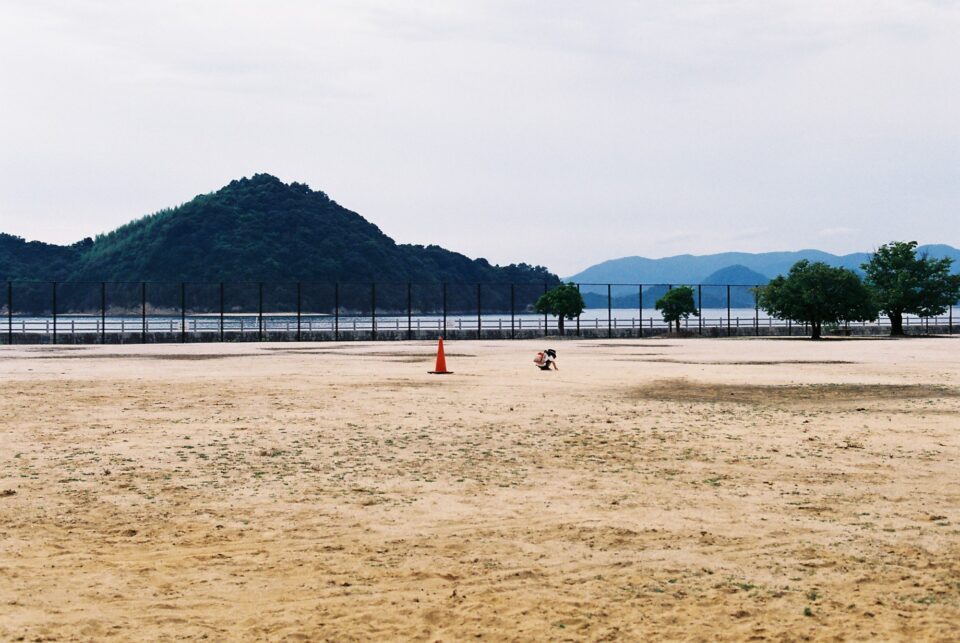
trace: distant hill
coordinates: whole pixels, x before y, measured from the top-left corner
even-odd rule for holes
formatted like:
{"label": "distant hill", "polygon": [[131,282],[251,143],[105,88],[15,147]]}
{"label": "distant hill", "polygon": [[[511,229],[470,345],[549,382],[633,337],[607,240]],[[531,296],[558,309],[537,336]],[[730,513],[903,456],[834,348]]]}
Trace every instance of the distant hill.
{"label": "distant hill", "polygon": [[[75,282],[192,282],[287,282],[350,283],[359,285],[343,288],[343,303],[361,309],[371,301],[369,282],[384,283],[377,292],[378,306],[405,308],[406,281],[437,285],[430,288],[418,288],[414,296],[420,309],[440,305],[442,281],[453,284],[535,283],[540,285],[518,295],[522,307],[547,284],[554,285],[560,280],[544,267],[524,264],[497,266],[434,246],[396,244],[375,225],[330,199],[326,194],[299,183],[286,184],[267,173],[233,181],[214,193],[201,195],[180,206],[143,217],[106,234],[68,246],[56,246],[0,234],[0,280],[53,280]],[[451,310],[476,308],[476,295],[472,288],[451,289],[448,299]],[[483,299],[485,307],[509,307],[509,287],[489,287]],[[250,287],[241,294],[231,293],[232,298],[250,307]],[[81,288],[64,286],[64,305],[69,304],[70,292]],[[130,299],[132,295],[116,293],[111,299]],[[332,289],[324,290],[324,300],[332,299]],[[163,285],[152,286],[154,294],[164,290]],[[288,301],[293,295],[289,287],[283,297]],[[171,308],[175,296],[167,294]]]}
{"label": "distant hill", "polygon": [[725,285],[729,284],[738,285],[762,285],[769,282],[770,278],[745,266],[737,264],[723,268],[714,272],[705,278],[702,282],[703,284],[720,285]]}
{"label": "distant hill", "polygon": [[[770,279],[745,267],[737,265],[721,269],[710,275],[699,284],[692,284],[696,289],[696,299],[703,308],[725,308],[727,304],[727,286],[730,285],[730,306],[734,308],[753,308],[755,304],[754,286],[767,284]],[[640,302],[640,296],[638,287],[611,286],[611,307],[623,309],[638,309]],[[665,284],[658,284],[643,287],[643,309],[653,309],[656,301],[666,293],[670,286]],[[608,303],[605,286],[601,292],[592,292],[582,289],[586,308],[606,308]]]}
{"label": "distant hill", "polygon": [[[860,266],[869,259],[871,253],[865,252],[839,256],[813,249],[793,252],[747,253],[723,253],[703,256],[681,255],[659,259],[652,259],[641,257],[627,257],[601,262],[563,280],[581,283],[615,283],[674,284],[683,283],[696,284],[729,283],[742,284],[765,283],[775,276],[786,273],[793,264],[802,259],[821,261],[833,266],[842,266],[862,273]],[[960,250],[947,245],[921,245],[918,250],[934,257],[948,257],[954,260],[954,271],[960,273]],[[583,292],[594,292],[606,296],[605,287],[584,287]]]}

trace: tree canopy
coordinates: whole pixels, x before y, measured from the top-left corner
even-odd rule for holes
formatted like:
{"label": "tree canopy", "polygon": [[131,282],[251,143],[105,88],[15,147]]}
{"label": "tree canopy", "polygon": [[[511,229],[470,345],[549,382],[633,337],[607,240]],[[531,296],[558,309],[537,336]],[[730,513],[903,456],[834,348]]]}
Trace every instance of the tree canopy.
{"label": "tree canopy", "polygon": [[759,291],[758,298],[759,306],[768,313],[776,317],[810,325],[812,339],[820,339],[823,323],[838,323],[850,321],[863,321],[875,319],[877,309],[870,291],[852,270],[832,267],[824,263],[801,260],[792,266],[787,276],[780,275]]}
{"label": "tree canopy", "polygon": [[671,289],[656,301],[655,308],[660,311],[664,320],[670,325],[675,325],[676,331],[680,332],[680,319],[688,319],[690,315],[700,316],[694,300],[694,291],[692,287],[686,286],[680,286]]}
{"label": "tree canopy", "polygon": [[558,329],[561,335],[564,333],[564,319],[572,320],[581,314],[585,306],[584,301],[577,286],[572,283],[565,283],[558,286],[540,296],[534,304],[534,309],[537,313],[555,315],[558,319]]}
{"label": "tree canopy", "polygon": [[903,335],[903,315],[935,316],[941,314],[960,297],[960,275],[951,274],[952,260],[948,258],[936,259],[917,253],[917,241],[904,242],[892,242],[881,246],[862,267],[866,274],[866,283],[873,291],[879,311],[887,315],[891,322],[891,335]]}

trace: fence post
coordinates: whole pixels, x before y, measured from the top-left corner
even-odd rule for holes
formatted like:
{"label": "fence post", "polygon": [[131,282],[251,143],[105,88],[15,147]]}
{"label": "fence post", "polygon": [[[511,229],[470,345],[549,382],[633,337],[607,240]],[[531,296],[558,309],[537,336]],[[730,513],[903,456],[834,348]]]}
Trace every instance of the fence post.
{"label": "fence post", "polygon": [[185,312],[186,300],[186,293],[185,282],[181,282],[180,287],[180,297],[181,319],[181,343],[186,343],[186,316]]}
{"label": "fence post", "polygon": [[759,337],[759,285],[754,287],[755,309],[755,335]]}
{"label": "fence post", "polygon": [[[580,320],[581,314],[578,313],[576,320],[576,334],[578,337],[581,335],[580,326]],[[580,292],[580,283],[576,284],[578,295]]]}
{"label": "fence post", "polygon": [[478,334],[477,339],[481,339],[482,335],[482,311],[481,288],[481,284],[477,282],[477,330]]}
{"label": "fence post", "polygon": [[146,343],[147,324],[146,317],[146,282],[141,281],[141,343]]}
{"label": "fence post", "polygon": [[340,285],[337,281],[335,284],[335,290],[334,294],[335,304],[334,308],[335,312],[335,341],[339,341],[340,335],[339,331],[340,303]]}
{"label": "fence post", "polygon": [[442,297],[443,319],[443,335],[446,336],[447,332],[447,304],[448,306],[447,297],[447,284],[445,281],[442,285]]}
{"label": "fence post", "polygon": [[296,341],[301,341],[301,327],[302,305],[302,286],[301,282],[297,282],[297,330]]}
{"label": "fence post", "polygon": [[515,284],[511,283],[510,296],[511,330],[511,339],[515,339]]}
{"label": "fence post", "polygon": [[638,337],[643,337],[643,284],[638,284],[638,294],[639,316],[638,333]]}
{"label": "fence post", "polygon": [[608,338],[612,338],[612,285],[607,283],[608,299]]}
{"label": "fence post", "polygon": [[407,282],[407,337],[408,341],[413,339],[412,326],[412,286],[411,282]]}
{"label": "fence post", "polygon": [[222,343],[225,339],[224,317],[225,307],[225,294],[224,283],[220,281],[219,286],[219,338]]}
{"label": "fence post", "polygon": [[101,331],[101,344],[106,344],[106,283],[101,281],[100,303]]}
{"label": "fence post", "polygon": [[7,305],[8,309],[7,314],[8,320],[8,328],[7,332],[9,345],[13,345],[13,282],[8,280],[7,289]]}
{"label": "fence post", "polygon": [[[546,337],[547,335],[547,313],[543,313],[543,336]],[[547,282],[544,278],[543,285],[543,294],[546,295],[547,293]]]}
{"label": "fence post", "polygon": [[731,289],[729,283],[726,287],[727,309],[727,336],[731,336]]}
{"label": "fence post", "polygon": [[52,316],[53,326],[52,343],[57,345],[57,283],[55,280],[52,284]]}
{"label": "fence post", "polygon": [[698,334],[702,336],[703,332],[702,300],[702,284],[698,284],[697,291],[698,289]]}
{"label": "fence post", "polygon": [[258,282],[258,341],[263,341],[263,329],[264,331],[263,322],[263,282]]}
{"label": "fence post", "polygon": [[376,286],[375,282],[371,284],[371,337],[374,342],[377,338],[376,323]]}

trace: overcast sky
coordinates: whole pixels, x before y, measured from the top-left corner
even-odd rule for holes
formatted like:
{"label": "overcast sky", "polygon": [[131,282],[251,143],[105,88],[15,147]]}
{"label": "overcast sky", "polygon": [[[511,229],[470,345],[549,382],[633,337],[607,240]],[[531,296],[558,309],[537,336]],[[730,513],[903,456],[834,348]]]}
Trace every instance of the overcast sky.
{"label": "overcast sky", "polygon": [[322,190],[400,242],[434,244],[499,263],[528,261],[567,275],[603,260],[624,256],[818,248],[841,253],[868,250],[894,238],[960,245],[960,3],[951,0],[533,1],[327,0],[211,1],[0,0],[0,231],[65,244],[216,189],[235,178],[263,171]]}

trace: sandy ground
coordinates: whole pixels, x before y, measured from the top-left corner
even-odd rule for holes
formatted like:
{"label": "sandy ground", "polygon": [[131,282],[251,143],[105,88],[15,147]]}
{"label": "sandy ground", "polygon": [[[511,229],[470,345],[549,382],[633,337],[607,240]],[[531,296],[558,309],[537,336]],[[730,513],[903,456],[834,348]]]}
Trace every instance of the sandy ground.
{"label": "sandy ground", "polygon": [[414,640],[956,640],[960,635],[960,338],[893,340],[554,340],[560,372],[539,373],[530,360],[544,342],[448,342],[449,376],[432,376],[434,346],[430,343],[3,347],[0,353],[0,640],[197,639]]}

